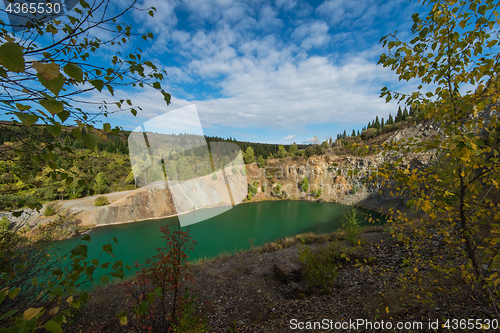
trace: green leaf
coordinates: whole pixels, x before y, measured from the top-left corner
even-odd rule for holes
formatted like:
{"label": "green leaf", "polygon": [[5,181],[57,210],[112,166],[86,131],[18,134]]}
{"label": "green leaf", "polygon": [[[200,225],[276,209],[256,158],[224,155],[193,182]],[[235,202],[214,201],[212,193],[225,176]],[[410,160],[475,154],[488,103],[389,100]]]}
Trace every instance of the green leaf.
{"label": "green leaf", "polygon": [[59,69],[59,65],[55,63],[41,63],[34,61],[33,66],[37,72],[37,77],[41,84],[51,91],[56,97],[64,85],[65,80],[64,76],[60,73]]}
{"label": "green leaf", "polygon": [[73,137],[77,139],[80,139],[81,137],[81,132],[79,128],[73,128],[71,132]]}
{"label": "green leaf", "polygon": [[52,114],[52,116],[62,111],[63,111],[64,106],[62,102],[55,100],[54,100],[43,99],[39,101],[40,105],[43,107]]}
{"label": "green leaf", "polygon": [[21,290],[21,288],[16,288],[12,290],[9,292],[9,296],[12,300],[13,299],[18,295]]}
{"label": "green leaf", "polygon": [[144,301],[140,304],[139,309],[139,313],[143,314],[147,313],[148,307],[148,302],[146,301]]}
{"label": "green leaf", "polygon": [[25,66],[23,50],[18,44],[10,42],[0,45],[0,64],[6,69],[13,72],[22,72],[25,70]]}
{"label": "green leaf", "polygon": [[50,125],[46,127],[47,131],[55,137],[59,136],[59,133],[60,135],[62,129],[60,125]]}
{"label": "green leaf", "polygon": [[131,114],[132,112],[133,116],[136,116],[137,114],[137,109],[136,111],[133,107],[131,110]]}
{"label": "green leaf", "polygon": [[53,333],[59,333],[63,332],[63,331],[60,325],[54,321],[52,320],[51,320],[47,322],[43,327],[47,330]]}
{"label": "green leaf", "polygon": [[34,286],[37,286],[38,284],[38,279],[37,278],[33,278],[31,281]]}
{"label": "green leaf", "polygon": [[157,81],[153,83],[153,88],[156,89],[161,89],[161,84]]}
{"label": "green leaf", "polygon": [[93,150],[95,149],[100,140],[100,136],[94,133],[87,133],[83,138],[84,143],[88,149]]}
{"label": "green leaf", "polygon": [[0,315],[0,320],[3,320],[4,318],[8,318],[17,313],[17,310],[11,310],[9,311],[1,316]]}
{"label": "green leaf", "polygon": [[102,246],[103,251],[104,251],[109,254],[113,255],[112,250],[112,246],[111,244],[107,244]]}
{"label": "green leaf", "polygon": [[95,266],[89,266],[86,270],[85,272],[90,281],[93,281],[93,273],[95,269]]}
{"label": "green leaf", "polygon": [[8,77],[7,73],[3,67],[0,67],[0,75],[1,77],[8,78]]}
{"label": "green leaf", "polygon": [[108,284],[109,280],[109,277],[106,275],[105,275],[101,277],[100,282],[103,284]]}
{"label": "green leaf", "polygon": [[70,114],[69,111],[65,110],[62,111],[58,113],[57,114],[57,115],[61,121],[62,123],[67,120]]}
{"label": "green leaf", "polygon": [[114,96],[114,90],[112,86],[110,85],[106,85],[107,88],[111,95]]}
{"label": "green leaf", "polygon": [[63,69],[66,74],[72,78],[79,82],[83,82],[83,72],[81,68],[77,65],[72,63],[68,63]]}
{"label": "green leaf", "polygon": [[17,109],[21,111],[25,111],[31,109],[31,106],[27,105],[24,105],[19,103],[15,103]]}
{"label": "green leaf", "polygon": [[146,297],[146,298],[149,303],[149,304],[153,304],[155,295],[154,292],[151,292],[147,294]]}
{"label": "green leaf", "polygon": [[37,115],[35,115],[27,113],[15,112],[14,113],[22,123],[29,126],[37,122],[39,118]]}
{"label": "green leaf", "polygon": [[111,127],[109,123],[104,123],[103,126],[103,130],[108,133],[111,132]]}
{"label": "green leaf", "polygon": [[41,84],[51,91],[57,97],[64,84],[65,80],[64,76],[61,74],[57,77],[53,79],[49,80],[48,80],[39,74],[37,74],[37,76]]}
{"label": "green leaf", "polygon": [[71,250],[71,254],[75,256],[87,256],[87,252],[88,248],[87,245],[81,244],[80,244],[75,247],[75,248]]}
{"label": "green leaf", "polygon": [[4,292],[0,292],[0,304],[3,302],[6,296]]}
{"label": "green leaf", "polygon": [[164,99],[167,104],[168,105],[169,105],[171,100],[171,96],[170,94],[163,91],[162,92],[162,93],[164,97]]}
{"label": "green leaf", "polygon": [[85,241],[90,241],[91,240],[91,236],[87,235],[86,235],[80,240]]}
{"label": "green leaf", "polygon": [[91,84],[100,92],[101,92],[104,85],[104,82],[101,80],[98,79],[90,81]]}

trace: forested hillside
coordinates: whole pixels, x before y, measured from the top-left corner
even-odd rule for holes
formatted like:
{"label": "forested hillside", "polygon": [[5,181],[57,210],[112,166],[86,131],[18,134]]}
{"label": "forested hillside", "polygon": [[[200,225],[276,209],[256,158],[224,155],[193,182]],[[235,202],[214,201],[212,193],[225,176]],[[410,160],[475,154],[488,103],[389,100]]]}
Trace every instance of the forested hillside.
{"label": "forested hillside", "polygon": [[[25,126],[21,124],[2,121],[0,125],[0,150],[5,158],[0,161],[0,209],[4,210],[21,208],[29,201],[37,200],[44,202],[55,200],[74,199],[91,195],[133,189],[144,184],[143,178],[138,175],[134,178],[129,155],[128,138],[130,131],[122,131],[115,135],[106,135],[101,131],[93,130],[102,137],[94,151],[87,150],[83,141],[72,136],[73,127],[63,127],[56,137],[62,146],[70,148],[75,155],[70,155],[68,151],[57,149],[55,154],[49,146],[55,144],[51,126],[39,125]],[[263,166],[267,158],[289,156],[290,146],[235,141],[232,137],[228,139],[208,136],[204,138],[207,143],[213,142],[217,143],[226,142],[237,144],[242,150],[245,163],[258,162]],[[180,165],[172,166],[175,170],[166,170],[171,175],[176,174],[183,179],[206,174],[208,165],[192,170],[192,166],[203,166],[203,156],[194,150],[171,155],[176,164],[180,158],[186,159]],[[71,179],[51,176],[54,169],[69,170],[72,174]],[[186,134],[174,136],[177,141],[187,140],[190,136]],[[293,144],[291,150],[300,153],[299,148],[304,148],[309,146]],[[30,174],[28,181],[22,181],[21,174]],[[86,129],[82,128],[82,136],[86,136]],[[221,162],[230,163],[227,158]]]}

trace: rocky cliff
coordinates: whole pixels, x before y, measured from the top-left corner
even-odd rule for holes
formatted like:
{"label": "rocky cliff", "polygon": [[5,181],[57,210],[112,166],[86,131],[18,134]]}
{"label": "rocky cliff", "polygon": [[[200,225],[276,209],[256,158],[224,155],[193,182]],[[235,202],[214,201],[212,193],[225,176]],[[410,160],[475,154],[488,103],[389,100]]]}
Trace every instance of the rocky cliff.
{"label": "rocky cliff", "polygon": [[[246,174],[241,170],[242,174],[236,174],[227,168],[225,175],[220,170],[215,178],[210,175],[196,178],[188,182],[172,184],[170,190],[164,182],[155,182],[137,190],[106,194],[111,203],[102,207],[94,207],[95,196],[62,202],[61,212],[84,225],[100,225],[129,222],[167,217],[201,208],[238,203],[246,199],[247,187],[240,185],[246,182],[248,186],[257,185],[256,192],[251,201],[286,199],[295,200],[313,200],[359,206],[380,211],[389,207],[403,207],[404,200],[391,197],[387,191],[380,193],[380,185],[377,179],[378,168],[387,158],[381,154],[362,157],[344,155],[338,156],[330,149],[324,154],[316,155],[306,158],[297,156],[289,158],[268,160],[266,167],[260,168],[254,163],[248,166]],[[429,123],[406,128],[386,136],[385,141],[397,141],[411,137],[418,138],[436,135],[440,130]],[[424,167],[432,160],[433,152],[428,152],[415,156],[392,156],[392,158],[403,157],[403,164],[411,163],[413,167]],[[45,218],[36,213],[30,218],[32,222],[53,220],[55,217]],[[300,185],[305,176],[308,180],[309,186],[307,191],[302,190]],[[173,197],[171,191],[178,193]],[[224,179],[228,180],[229,184],[224,183]]]}

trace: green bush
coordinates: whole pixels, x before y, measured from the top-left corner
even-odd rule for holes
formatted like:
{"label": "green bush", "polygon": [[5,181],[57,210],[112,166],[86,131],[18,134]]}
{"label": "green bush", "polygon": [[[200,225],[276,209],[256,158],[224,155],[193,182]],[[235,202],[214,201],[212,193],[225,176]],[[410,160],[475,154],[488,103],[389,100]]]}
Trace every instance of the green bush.
{"label": "green bush", "polygon": [[273,191],[275,195],[281,195],[282,189],[282,185],[279,181],[275,187],[274,187]]}
{"label": "green bush", "polygon": [[368,128],[370,129],[363,130],[361,134],[361,138],[364,140],[367,140],[372,138],[376,136],[377,134],[377,129],[373,128]]}
{"label": "green bush", "polygon": [[265,193],[266,191],[266,184],[262,184],[262,188],[261,186],[262,190],[262,192]]}
{"label": "green bush", "polygon": [[321,196],[322,192],[322,189],[320,188],[318,188],[314,193],[315,198],[317,199]]}
{"label": "green bush", "polygon": [[249,189],[248,187],[249,195],[250,193],[252,197],[253,196],[257,194],[257,190],[259,185],[259,181],[257,180],[253,180],[250,184]]}
{"label": "green bush", "polygon": [[358,243],[358,237],[362,232],[362,228],[356,216],[357,213],[355,208],[351,207],[345,216],[345,219],[342,225],[346,233],[348,239],[350,243],[354,245]]}
{"label": "green bush", "polygon": [[251,193],[248,193],[247,198],[248,202],[249,201],[253,198],[252,197]]}
{"label": "green bush", "polygon": [[216,173],[213,173],[212,177],[213,181],[216,181],[218,178]]}
{"label": "green bush", "polygon": [[303,245],[299,245],[299,249],[298,256],[300,261],[304,264],[302,272],[306,285],[313,290],[324,291],[329,291],[333,286],[337,273],[337,267],[335,264],[335,258],[332,254],[330,247],[323,247],[314,251],[309,246]]}
{"label": "green bush", "polygon": [[309,182],[307,178],[308,177],[304,177],[300,184],[300,188],[303,192],[307,192],[309,188]]}
{"label": "green bush", "polygon": [[109,204],[109,201],[107,197],[105,196],[100,196],[95,199],[95,206],[104,206]]}
{"label": "green bush", "polygon": [[60,204],[54,203],[51,203],[47,204],[43,214],[45,216],[52,216],[59,212]]}

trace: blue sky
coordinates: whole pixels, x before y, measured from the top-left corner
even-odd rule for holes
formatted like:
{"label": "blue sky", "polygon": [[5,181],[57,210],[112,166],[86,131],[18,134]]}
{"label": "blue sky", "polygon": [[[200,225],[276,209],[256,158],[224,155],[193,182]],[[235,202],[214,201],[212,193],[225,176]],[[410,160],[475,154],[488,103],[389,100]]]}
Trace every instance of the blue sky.
{"label": "blue sky", "polygon": [[[282,0],[250,0],[244,1],[222,0],[140,0],[139,7],[156,7],[157,14],[152,18],[145,12],[136,12],[126,18],[139,32],[152,31],[155,39],[147,44],[136,42],[143,49],[143,56],[167,71],[168,75],[163,83],[164,89],[172,94],[172,104],[166,107],[161,94],[151,89],[115,91],[116,98],[129,98],[143,109],[135,118],[129,113],[114,114],[106,120],[125,129],[131,130],[146,121],[162,114],[190,104],[196,105],[205,134],[234,138],[245,141],[291,144],[309,142],[316,135],[320,141],[333,137],[344,130],[360,129],[377,116],[387,118],[389,112],[396,113],[398,105],[379,98],[381,88],[387,86],[400,91],[414,91],[415,87],[399,82],[397,76],[388,69],[376,64],[383,50],[379,40],[384,36],[397,30],[402,38],[408,37],[412,22],[411,14],[422,9],[417,2],[406,0],[326,0],[322,1]],[[113,101],[109,94],[93,94],[91,99]]]}

